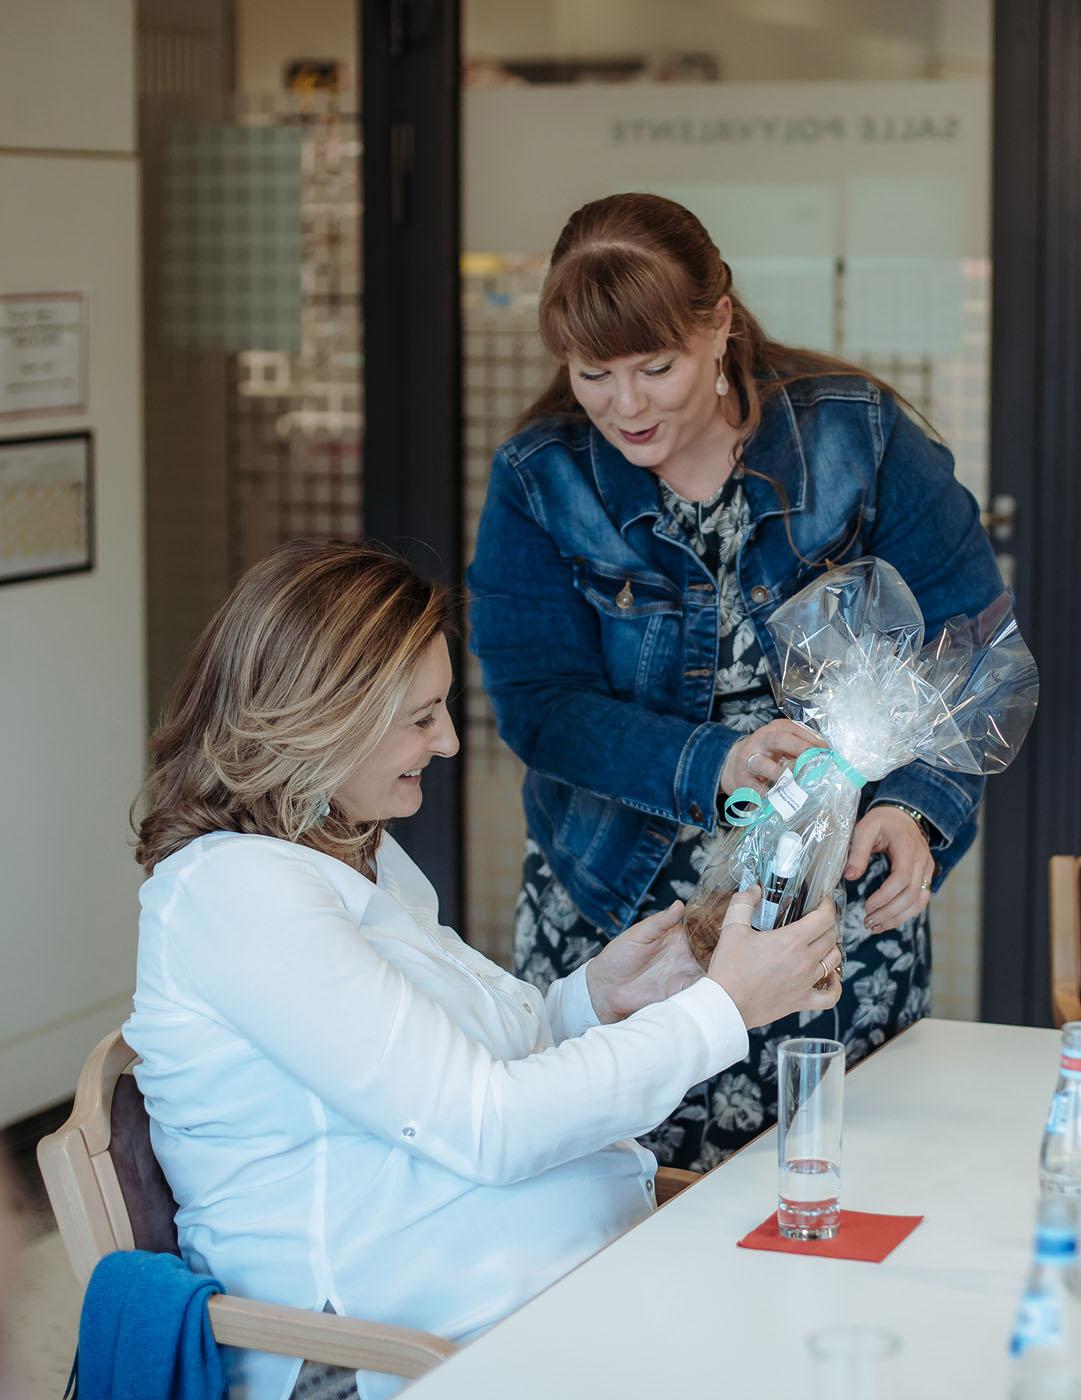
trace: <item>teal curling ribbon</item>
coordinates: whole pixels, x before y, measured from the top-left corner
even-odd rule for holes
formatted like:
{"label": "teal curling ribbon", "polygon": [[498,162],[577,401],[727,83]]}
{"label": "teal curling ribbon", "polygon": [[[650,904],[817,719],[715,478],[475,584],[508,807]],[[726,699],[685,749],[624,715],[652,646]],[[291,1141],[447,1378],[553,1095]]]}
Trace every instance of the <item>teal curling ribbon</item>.
{"label": "teal curling ribbon", "polygon": [[855,787],[860,790],[869,780],[835,750],[824,748],[813,748],[804,751],[796,760],[793,767],[793,776],[797,777],[810,765],[810,771],[805,775],[811,779],[821,773],[831,761],[846,779]]}
{"label": "teal curling ribbon", "polygon": [[756,825],[765,820],[773,810],[772,806],[757,790],[747,787],[739,787],[726,800],[724,810],[725,818],[729,825],[735,827],[748,827]]}
{"label": "teal curling ribbon", "polygon": [[[768,799],[751,787],[742,787],[736,789],[726,800],[724,810],[725,819],[730,826],[746,828],[761,824],[775,811]],[[799,777],[801,773],[810,780],[819,776],[831,762],[854,787],[861,789],[868,780],[853,766],[834,750],[820,747],[806,750],[798,757],[793,766],[793,777]]]}

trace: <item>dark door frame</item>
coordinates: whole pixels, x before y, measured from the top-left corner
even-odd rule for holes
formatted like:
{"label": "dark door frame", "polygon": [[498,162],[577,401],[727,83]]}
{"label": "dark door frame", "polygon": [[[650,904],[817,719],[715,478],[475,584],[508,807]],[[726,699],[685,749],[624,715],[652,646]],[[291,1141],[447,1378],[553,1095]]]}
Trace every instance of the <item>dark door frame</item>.
{"label": "dark door frame", "polygon": [[1014,583],[1020,625],[1041,669],[1040,711],[1017,762],[990,784],[985,820],[981,1013],[985,1020],[1019,1024],[1050,1025],[1047,860],[1055,852],[1081,853],[1081,548],[1081,179],[1081,3],[1077,0],[995,0],[992,256],[991,490],[1017,501],[1015,536],[1001,547],[1015,559]]}
{"label": "dark door frame", "polygon": [[[358,0],[362,110],[365,451],[364,456],[365,535],[401,550],[424,576],[439,577],[460,592],[463,563],[460,373],[459,224],[459,109],[460,71],[459,0]],[[463,765],[460,757],[429,768],[422,811],[394,832],[434,882],[445,921],[460,927],[463,908]],[[459,686],[463,675],[460,640],[450,646]],[[461,708],[456,696],[451,710],[462,734]]]}

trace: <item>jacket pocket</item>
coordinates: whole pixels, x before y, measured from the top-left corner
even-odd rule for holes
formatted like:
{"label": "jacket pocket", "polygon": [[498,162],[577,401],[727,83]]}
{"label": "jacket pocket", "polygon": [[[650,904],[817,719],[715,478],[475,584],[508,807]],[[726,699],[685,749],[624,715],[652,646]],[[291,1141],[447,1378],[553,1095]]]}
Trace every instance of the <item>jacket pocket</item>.
{"label": "jacket pocket", "polygon": [[677,587],[662,576],[600,564],[590,560],[573,560],[575,588],[597,614],[603,667],[613,696],[648,704],[659,696],[680,692],[678,683],[683,611]]}
{"label": "jacket pocket", "polygon": [[682,615],[680,595],[675,585],[662,576],[598,563],[580,557],[572,560],[575,587],[598,611],[609,617],[630,621],[659,614]]}
{"label": "jacket pocket", "polygon": [[805,558],[798,561],[797,579],[801,588],[812,578],[841,564],[851,562],[860,557],[862,552],[864,524],[863,512],[859,511],[855,517],[845,522],[839,533],[826,544],[815,543],[805,551]]}

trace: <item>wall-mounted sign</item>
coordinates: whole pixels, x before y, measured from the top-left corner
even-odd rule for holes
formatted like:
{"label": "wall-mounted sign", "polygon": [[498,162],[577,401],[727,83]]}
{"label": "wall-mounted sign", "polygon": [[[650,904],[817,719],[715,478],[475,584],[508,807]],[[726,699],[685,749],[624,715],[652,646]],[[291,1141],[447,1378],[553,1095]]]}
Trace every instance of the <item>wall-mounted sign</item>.
{"label": "wall-mounted sign", "polygon": [[88,431],[67,434],[0,440],[0,583],[86,570],[93,567],[92,468],[92,436]]}
{"label": "wall-mounted sign", "polygon": [[59,413],[77,414],[86,411],[86,301],[82,293],[0,294],[0,419]]}

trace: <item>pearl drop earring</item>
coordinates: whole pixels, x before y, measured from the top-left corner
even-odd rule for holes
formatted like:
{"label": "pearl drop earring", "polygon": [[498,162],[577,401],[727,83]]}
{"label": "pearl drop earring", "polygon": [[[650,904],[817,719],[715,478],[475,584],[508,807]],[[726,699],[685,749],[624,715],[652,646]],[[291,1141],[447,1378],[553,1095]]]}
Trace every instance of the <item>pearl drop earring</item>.
{"label": "pearl drop earring", "polygon": [[720,368],[715,383],[715,389],[718,396],[725,396],[729,391],[729,382],[722,368]]}

